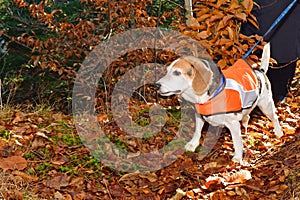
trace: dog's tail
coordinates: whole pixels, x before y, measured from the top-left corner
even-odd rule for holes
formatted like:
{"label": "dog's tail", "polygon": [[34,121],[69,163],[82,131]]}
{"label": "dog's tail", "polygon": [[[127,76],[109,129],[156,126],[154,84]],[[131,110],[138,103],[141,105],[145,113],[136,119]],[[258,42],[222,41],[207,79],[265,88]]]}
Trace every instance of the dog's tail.
{"label": "dog's tail", "polygon": [[264,46],[261,60],[261,64],[260,68],[263,72],[264,70],[264,73],[267,73],[269,65],[270,59],[270,43],[268,43]]}

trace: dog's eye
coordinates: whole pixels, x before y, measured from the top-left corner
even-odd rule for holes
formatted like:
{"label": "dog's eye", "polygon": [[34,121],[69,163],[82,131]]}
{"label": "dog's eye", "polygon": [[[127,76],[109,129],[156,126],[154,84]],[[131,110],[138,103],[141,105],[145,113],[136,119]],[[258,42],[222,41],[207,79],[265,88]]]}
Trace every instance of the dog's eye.
{"label": "dog's eye", "polygon": [[175,71],[174,70],[173,75],[177,76],[181,75],[181,72],[179,71]]}

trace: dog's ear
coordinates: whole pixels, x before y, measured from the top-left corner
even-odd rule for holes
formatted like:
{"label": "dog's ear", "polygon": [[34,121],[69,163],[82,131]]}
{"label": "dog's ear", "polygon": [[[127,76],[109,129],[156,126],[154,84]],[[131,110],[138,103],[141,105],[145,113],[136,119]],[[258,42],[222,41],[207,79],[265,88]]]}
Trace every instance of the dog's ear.
{"label": "dog's ear", "polygon": [[195,75],[192,84],[192,86],[195,92],[195,94],[200,95],[201,95],[207,91],[212,81],[213,74],[211,70],[199,59],[193,56],[185,56],[183,59],[190,63],[194,68],[195,70]]}

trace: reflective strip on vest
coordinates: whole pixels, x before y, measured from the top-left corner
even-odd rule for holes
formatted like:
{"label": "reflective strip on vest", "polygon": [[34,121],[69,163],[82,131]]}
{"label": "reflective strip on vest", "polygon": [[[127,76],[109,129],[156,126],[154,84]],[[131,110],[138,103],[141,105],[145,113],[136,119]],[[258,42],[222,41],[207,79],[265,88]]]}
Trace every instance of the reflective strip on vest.
{"label": "reflective strip on vest", "polygon": [[225,86],[223,90],[219,94],[203,104],[195,104],[195,107],[198,113],[205,116],[224,113],[237,112],[250,107],[254,104],[259,94],[259,82],[255,73],[251,67],[245,60],[239,59],[233,66],[227,69],[222,71],[226,79]]}

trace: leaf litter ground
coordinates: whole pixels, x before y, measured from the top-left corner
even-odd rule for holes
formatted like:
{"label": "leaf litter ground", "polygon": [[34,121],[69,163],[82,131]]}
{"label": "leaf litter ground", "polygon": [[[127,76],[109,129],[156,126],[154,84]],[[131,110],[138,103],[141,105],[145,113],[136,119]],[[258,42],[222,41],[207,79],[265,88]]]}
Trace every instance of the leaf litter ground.
{"label": "leaf litter ground", "polygon": [[[300,74],[299,67],[291,88],[291,94],[285,103],[277,104],[278,112],[285,135],[281,140],[276,139],[272,132],[272,124],[264,116],[252,114],[247,136],[244,136],[245,160],[249,163],[244,166],[237,165],[231,162],[231,155],[233,151],[233,145],[228,131],[224,129],[221,136],[210,153],[203,159],[199,159],[198,153],[186,153],[178,157],[176,161],[168,166],[155,172],[142,172],[125,173],[105,166],[92,157],[87,149],[82,143],[76,132],[73,121],[71,116],[49,110],[41,109],[33,111],[7,108],[1,112],[0,131],[0,199],[154,199],[221,199],[300,199],[300,193],[300,111],[300,103],[299,86]],[[130,141],[124,142],[114,139],[120,147],[132,151],[136,151],[140,148],[151,149],[159,148],[160,142],[172,140],[177,130],[171,127],[170,132],[142,142],[136,141]],[[114,123],[107,123],[108,127],[114,128]],[[124,135],[115,136],[124,139]],[[104,120],[101,115],[99,120]]]}

